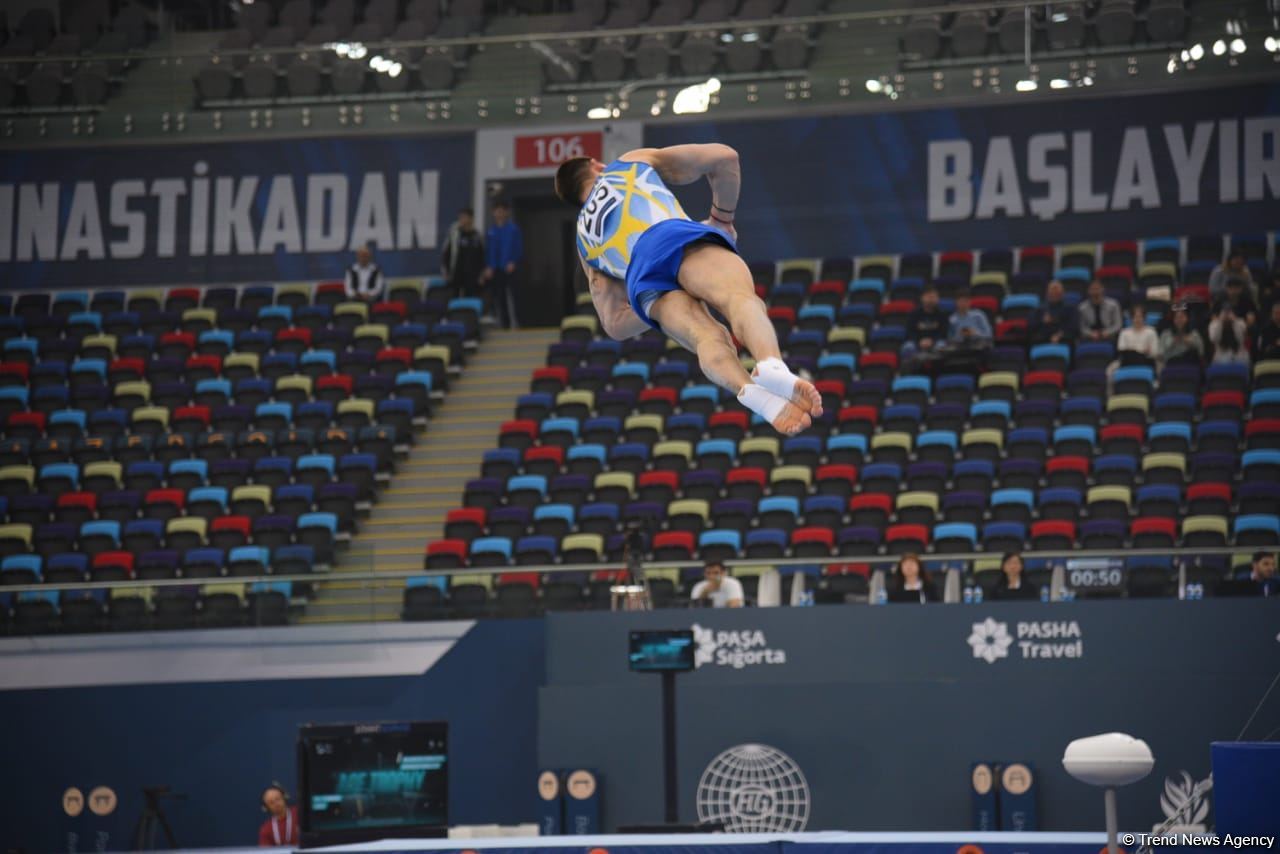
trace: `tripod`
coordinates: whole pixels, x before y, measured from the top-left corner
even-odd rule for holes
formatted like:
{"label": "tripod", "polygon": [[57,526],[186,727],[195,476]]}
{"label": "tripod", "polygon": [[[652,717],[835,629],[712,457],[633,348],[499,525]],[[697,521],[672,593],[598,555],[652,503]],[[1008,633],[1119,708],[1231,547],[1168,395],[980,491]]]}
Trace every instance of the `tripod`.
{"label": "tripod", "polygon": [[[145,805],[135,831],[135,850],[170,850],[178,848],[178,843],[160,803],[162,797],[177,800],[187,800],[185,795],[172,793],[169,786],[143,787]],[[163,831],[166,844],[163,849],[156,849],[156,837],[158,831]]]}

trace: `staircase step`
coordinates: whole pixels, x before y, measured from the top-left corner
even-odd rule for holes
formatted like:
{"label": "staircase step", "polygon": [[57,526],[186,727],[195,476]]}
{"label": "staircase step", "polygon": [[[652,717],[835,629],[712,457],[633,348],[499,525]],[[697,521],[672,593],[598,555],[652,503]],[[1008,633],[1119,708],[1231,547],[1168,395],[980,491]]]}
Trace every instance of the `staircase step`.
{"label": "staircase step", "polygon": [[488,330],[459,377],[455,380],[428,426],[397,467],[397,471],[325,581],[317,585],[316,596],[299,622],[317,623],[399,619],[402,581],[380,581],[371,586],[359,581],[338,581],[342,574],[375,571],[421,571],[426,545],[443,536],[444,518],[450,510],[461,507],[466,481],[480,476],[483,452],[496,446],[500,424],[514,416],[516,399],[527,391],[530,371],[545,362],[546,347],[558,339],[558,329]]}

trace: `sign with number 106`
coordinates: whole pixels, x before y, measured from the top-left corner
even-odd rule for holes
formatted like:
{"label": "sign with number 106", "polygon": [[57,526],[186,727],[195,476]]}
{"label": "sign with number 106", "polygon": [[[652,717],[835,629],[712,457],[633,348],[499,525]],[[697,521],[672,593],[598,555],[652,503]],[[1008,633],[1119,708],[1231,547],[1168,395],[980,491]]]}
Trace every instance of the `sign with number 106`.
{"label": "sign with number 106", "polygon": [[531,168],[542,168],[556,166],[566,159],[582,156],[600,158],[602,154],[602,132],[593,132],[524,136],[515,136],[515,166],[520,169]]}

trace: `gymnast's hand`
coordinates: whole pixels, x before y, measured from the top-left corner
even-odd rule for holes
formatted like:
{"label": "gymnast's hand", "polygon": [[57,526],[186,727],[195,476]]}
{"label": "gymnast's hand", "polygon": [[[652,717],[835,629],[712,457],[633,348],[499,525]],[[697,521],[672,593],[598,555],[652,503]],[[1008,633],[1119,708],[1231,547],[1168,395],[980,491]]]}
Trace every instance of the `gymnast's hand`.
{"label": "gymnast's hand", "polygon": [[702,224],[707,225],[720,231],[728,236],[736,243],[737,239],[736,229],[732,223],[726,223],[713,217],[709,217],[701,222]]}

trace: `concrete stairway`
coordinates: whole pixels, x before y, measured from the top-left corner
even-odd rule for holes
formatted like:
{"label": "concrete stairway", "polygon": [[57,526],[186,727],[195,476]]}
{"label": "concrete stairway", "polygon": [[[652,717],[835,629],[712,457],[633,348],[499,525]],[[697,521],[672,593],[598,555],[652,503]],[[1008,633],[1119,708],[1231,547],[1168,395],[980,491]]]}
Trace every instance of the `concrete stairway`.
{"label": "concrete stairway", "polygon": [[461,506],[464,482],[479,477],[483,452],[495,447],[501,423],[514,417],[516,398],[527,390],[530,371],[544,363],[547,346],[558,338],[558,329],[490,330],[476,352],[469,359],[461,377],[451,382],[449,393],[406,460],[399,464],[389,487],[383,490],[368,519],[362,522],[348,549],[339,556],[329,580],[320,584],[299,623],[344,622],[399,619],[404,583],[392,580],[370,587],[361,582],[340,580],[342,573],[422,569],[425,544],[442,536],[446,512]]}

